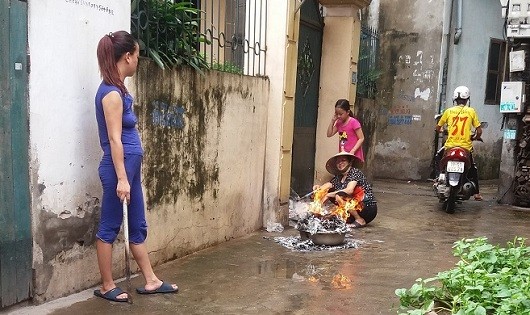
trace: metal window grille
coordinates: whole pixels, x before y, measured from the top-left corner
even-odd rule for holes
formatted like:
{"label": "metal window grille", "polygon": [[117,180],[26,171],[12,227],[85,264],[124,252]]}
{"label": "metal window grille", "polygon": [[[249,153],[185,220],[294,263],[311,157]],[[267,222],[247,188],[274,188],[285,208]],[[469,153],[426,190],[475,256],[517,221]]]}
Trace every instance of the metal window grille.
{"label": "metal window grille", "polygon": [[202,43],[200,49],[213,69],[224,71],[240,73],[247,75],[265,75],[265,65],[267,13],[267,0],[203,0],[200,5],[202,13],[201,24],[201,31],[209,43]]}
{"label": "metal window grille", "polygon": [[[266,46],[267,8],[268,0],[194,0],[190,2],[201,11],[197,29],[197,38],[204,38],[205,40],[198,41],[194,47],[212,69],[222,71],[254,76],[265,75]],[[155,20],[150,17],[149,7],[143,10],[135,9],[131,21],[133,32],[139,34],[144,30],[148,29],[150,24],[155,23],[158,30],[164,30],[173,25],[164,25],[165,20]],[[181,40],[177,38],[161,38],[166,34],[162,31],[156,34],[155,38],[151,38],[143,43],[146,47],[145,51],[161,42],[175,42]],[[185,2],[181,0],[150,0],[162,3],[170,3]],[[137,3],[143,0],[132,0],[132,3]]]}
{"label": "metal window grille", "polygon": [[361,29],[360,51],[358,65],[358,77],[357,94],[362,97],[374,99],[377,91],[376,82],[381,73],[377,67],[377,63],[379,50],[379,39],[377,30],[371,27],[363,25]]}

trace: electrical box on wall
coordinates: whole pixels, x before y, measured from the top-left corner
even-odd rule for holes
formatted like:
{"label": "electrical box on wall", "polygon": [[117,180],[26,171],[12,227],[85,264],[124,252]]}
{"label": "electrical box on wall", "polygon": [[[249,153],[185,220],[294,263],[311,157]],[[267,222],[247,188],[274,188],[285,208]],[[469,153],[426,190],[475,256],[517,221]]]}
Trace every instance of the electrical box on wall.
{"label": "electrical box on wall", "polygon": [[530,16],[530,0],[512,0],[507,3],[507,25],[506,25],[508,37],[530,37],[530,24],[528,24],[528,19]]}
{"label": "electrical box on wall", "polygon": [[523,71],[525,70],[525,53],[524,49],[519,51],[513,51],[509,53],[509,60],[510,72],[514,72]]}
{"label": "electrical box on wall", "polygon": [[524,82],[502,82],[501,90],[500,105],[500,113],[521,113],[523,110],[525,100],[524,87]]}

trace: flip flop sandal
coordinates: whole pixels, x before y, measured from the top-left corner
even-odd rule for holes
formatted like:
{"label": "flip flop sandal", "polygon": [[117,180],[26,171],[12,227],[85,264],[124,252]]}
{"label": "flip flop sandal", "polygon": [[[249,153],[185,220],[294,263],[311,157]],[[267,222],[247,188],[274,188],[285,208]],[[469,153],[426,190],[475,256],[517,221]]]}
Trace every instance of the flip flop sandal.
{"label": "flip flop sandal", "polygon": [[154,290],[147,290],[144,288],[137,288],[136,290],[138,294],[153,294],[162,293],[160,294],[169,293],[177,293],[178,291],[178,286],[177,288],[173,288],[171,284],[164,282],[162,282],[162,285],[158,288]]}
{"label": "flip flop sandal", "polygon": [[115,287],[104,294],[99,289],[94,291],[94,295],[97,297],[116,302],[128,302],[128,297],[127,298],[123,299],[124,298],[117,298],[120,294],[126,293],[127,295],[128,296],[128,293],[124,291],[120,288],[119,287]]}

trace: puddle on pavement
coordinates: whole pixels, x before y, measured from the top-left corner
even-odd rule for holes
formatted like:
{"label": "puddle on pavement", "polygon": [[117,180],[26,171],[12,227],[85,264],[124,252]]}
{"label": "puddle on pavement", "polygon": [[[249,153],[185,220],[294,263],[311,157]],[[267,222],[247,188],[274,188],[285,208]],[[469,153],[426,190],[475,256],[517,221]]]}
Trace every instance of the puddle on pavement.
{"label": "puddle on pavement", "polygon": [[271,238],[265,237],[264,238],[272,240],[282,246],[294,251],[331,251],[353,249],[360,247],[364,242],[360,240],[354,239],[347,235],[343,244],[334,246],[320,245],[316,245],[310,240],[302,240],[301,237],[296,236],[280,237],[275,237]]}
{"label": "puddle on pavement", "polygon": [[352,285],[353,269],[353,265],[349,263],[340,263],[338,265],[327,263],[320,265],[309,263],[298,263],[293,260],[287,259],[285,260],[270,260],[260,261],[258,265],[258,275],[266,277],[271,276],[275,278],[282,278],[294,280],[294,282],[305,283],[318,289],[327,290],[344,290],[351,289]]}

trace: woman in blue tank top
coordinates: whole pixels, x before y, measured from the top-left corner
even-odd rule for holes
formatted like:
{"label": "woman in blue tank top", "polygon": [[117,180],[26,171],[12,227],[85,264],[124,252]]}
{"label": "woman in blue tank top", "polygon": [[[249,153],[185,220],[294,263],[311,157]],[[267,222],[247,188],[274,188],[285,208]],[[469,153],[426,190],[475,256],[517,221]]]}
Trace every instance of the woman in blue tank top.
{"label": "woman in blue tank top", "polygon": [[129,240],[132,253],[145,279],[145,286],[136,289],[139,294],[166,293],[177,292],[178,286],[163,282],[154,274],[145,244],[147,229],[141,180],[141,167],[143,151],[138,131],[136,127],[137,119],[132,109],[133,101],[124,84],[125,78],[134,75],[138,66],[139,46],[135,39],[126,31],[119,31],[104,36],[99,42],[97,49],[98,62],[103,81],[100,85],[95,98],[95,107],[100,143],[103,152],[103,156],[99,166],[99,174],[103,189],[101,208],[101,216],[98,228],[96,245],[98,261],[102,282],[101,288],[93,292],[96,296],[113,301],[127,302],[130,294],[117,287],[112,277],[112,245],[118,235],[123,219],[122,201],[126,199],[128,204]]}

